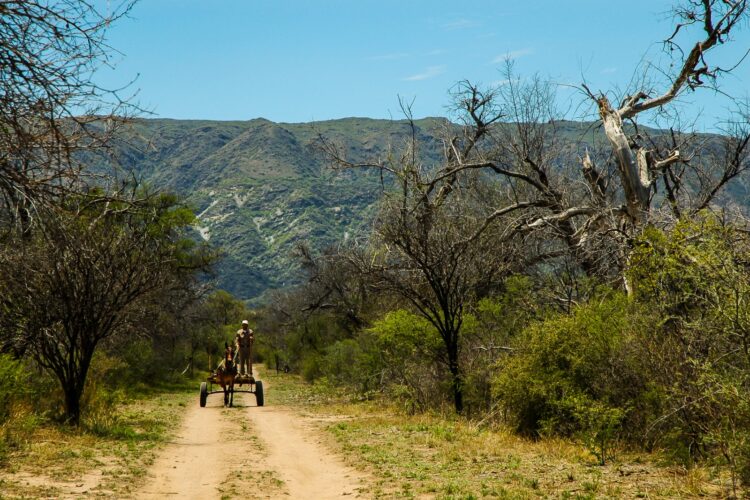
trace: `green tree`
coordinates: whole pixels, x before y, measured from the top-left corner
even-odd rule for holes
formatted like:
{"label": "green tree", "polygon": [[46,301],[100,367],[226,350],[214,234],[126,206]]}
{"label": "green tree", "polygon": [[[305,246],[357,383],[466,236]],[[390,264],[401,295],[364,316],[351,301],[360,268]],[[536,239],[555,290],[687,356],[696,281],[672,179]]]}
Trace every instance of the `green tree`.
{"label": "green tree", "polygon": [[650,374],[666,395],[664,409],[648,430],[666,436],[672,446],[680,448],[682,457],[688,461],[697,456],[710,456],[717,452],[726,458],[736,476],[743,476],[747,485],[750,478],[750,385],[750,241],[746,232],[705,211],[692,219],[681,220],[670,232],[650,228],[637,240],[628,274],[634,286],[636,300],[651,307],[661,326],[643,340],[644,358],[650,362]]}
{"label": "green tree", "polygon": [[47,211],[43,226],[13,245],[3,247],[0,253],[0,337],[3,350],[32,356],[58,379],[64,394],[66,417],[71,424],[78,424],[81,412],[80,403],[92,357],[104,340],[114,336],[134,335],[144,324],[144,315],[150,313],[149,302],[191,286],[196,270],[205,268],[210,258],[203,248],[182,237],[181,230],[193,222],[193,214],[178,204],[175,198],[167,195],[144,197],[145,201],[98,204],[96,192],[90,197],[78,197],[67,204],[66,211]]}
{"label": "green tree", "polygon": [[[511,263],[522,261],[512,237],[513,231],[493,231],[508,217],[537,203],[513,203],[499,210],[488,209],[481,197],[486,193],[474,167],[456,166],[456,158],[471,159],[491,142],[491,125],[502,117],[493,104],[493,96],[470,86],[459,104],[468,123],[461,136],[451,139],[452,148],[446,148],[445,162],[439,165],[425,165],[420,158],[418,132],[407,106],[402,106],[411,126],[412,138],[399,157],[392,156],[374,163],[355,164],[346,160],[335,144],[323,141],[322,147],[337,168],[376,168],[393,183],[386,189],[370,240],[364,245],[355,244],[345,251],[345,264],[368,282],[370,289],[398,297],[409,302],[416,312],[434,326],[443,341],[443,357],[450,381],[450,390],[457,414],[464,411],[464,371],[461,365],[462,329],[466,309],[482,290],[492,289],[509,271]],[[526,251],[532,261],[536,252]],[[499,236],[511,232],[511,237]]]}

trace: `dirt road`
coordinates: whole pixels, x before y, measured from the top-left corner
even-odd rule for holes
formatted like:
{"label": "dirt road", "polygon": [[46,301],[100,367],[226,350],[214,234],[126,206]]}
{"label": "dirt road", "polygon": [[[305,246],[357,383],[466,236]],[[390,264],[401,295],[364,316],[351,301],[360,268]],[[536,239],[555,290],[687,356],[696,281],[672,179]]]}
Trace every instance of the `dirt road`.
{"label": "dirt road", "polygon": [[[163,498],[167,497],[204,499],[217,498],[277,498],[312,499],[356,498],[365,478],[362,474],[348,467],[321,442],[322,436],[311,422],[287,409],[273,406],[256,407],[254,395],[245,394],[235,396],[235,408],[224,409],[221,395],[210,395],[206,408],[199,408],[196,394],[195,406],[189,408],[175,440],[166,447],[151,467],[147,483],[133,498]],[[265,380],[267,394],[273,390]]]}

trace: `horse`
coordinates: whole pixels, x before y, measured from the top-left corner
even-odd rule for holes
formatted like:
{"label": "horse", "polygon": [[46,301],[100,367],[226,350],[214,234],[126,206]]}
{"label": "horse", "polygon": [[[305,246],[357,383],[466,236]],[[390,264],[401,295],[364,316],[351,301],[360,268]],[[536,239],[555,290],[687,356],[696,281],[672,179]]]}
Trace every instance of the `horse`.
{"label": "horse", "polygon": [[216,382],[222,387],[224,394],[224,406],[233,407],[233,402],[234,384],[237,373],[237,367],[234,362],[234,348],[225,343],[224,359],[220,363],[216,371]]}

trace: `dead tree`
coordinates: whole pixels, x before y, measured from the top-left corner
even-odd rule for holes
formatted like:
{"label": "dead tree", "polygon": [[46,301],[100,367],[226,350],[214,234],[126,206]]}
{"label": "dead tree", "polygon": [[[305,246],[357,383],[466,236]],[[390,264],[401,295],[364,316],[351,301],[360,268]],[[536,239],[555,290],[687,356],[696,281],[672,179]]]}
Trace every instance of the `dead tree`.
{"label": "dead tree", "polygon": [[[667,222],[709,208],[727,185],[750,167],[750,129],[746,110],[741,111],[723,136],[706,136],[674,129],[655,131],[639,125],[638,116],[652,110],[662,110],[674,104],[675,99],[705,86],[716,86],[721,74],[732,70],[709,65],[710,51],[730,41],[734,33],[748,17],[747,1],[688,0],[676,9],[677,26],[664,43],[671,53],[680,55],[676,73],[669,76],[662,93],[643,87],[625,95],[617,108],[603,92],[595,96],[585,84],[581,88],[596,104],[601,122],[593,126],[587,139],[582,134],[572,149],[558,133],[562,117],[554,109],[555,96],[549,84],[537,78],[521,82],[508,65],[505,85],[488,93],[465,81],[459,84],[455,99],[465,121],[463,130],[486,130],[495,146],[466,156],[455,144],[473,144],[472,136],[455,134],[447,141],[448,177],[467,170],[482,170],[495,173],[511,191],[511,196],[498,205],[498,212],[523,209],[516,231],[524,233],[542,231],[550,241],[566,248],[586,274],[618,282],[629,289],[624,273],[633,238],[647,224]],[[482,113],[488,106],[500,110],[503,116],[493,127]],[[684,53],[676,40],[683,33],[699,38]],[[601,127],[605,141],[599,141],[595,133]]]}
{"label": "dead tree", "polygon": [[[663,42],[669,50],[685,53],[675,40],[680,32],[694,25],[700,27],[702,35],[684,56],[679,71],[671,77],[671,81],[661,95],[651,96],[643,88],[625,96],[618,107],[613,107],[608,98],[603,94],[596,96],[588,92],[597,104],[605,134],[611,145],[620,176],[626,203],[626,213],[631,222],[638,223],[646,217],[651,207],[653,179],[654,174],[666,173],[671,182],[679,181],[671,167],[676,164],[687,160],[677,147],[657,155],[647,147],[639,147],[633,136],[626,133],[624,123],[635,120],[638,115],[647,111],[669,105],[678,96],[705,86],[707,81],[714,81],[727,70],[710,65],[707,59],[711,50],[729,41],[733,33],[748,17],[746,0],[689,0],[675,10],[678,21],[673,34]],[[747,165],[733,165],[731,161],[716,190],[744,169]],[[704,200],[699,206],[705,207],[710,200]]]}
{"label": "dead tree", "polygon": [[513,213],[534,206],[536,202],[520,202],[492,211],[475,195],[479,192],[471,188],[479,183],[475,171],[459,171],[450,159],[457,153],[463,158],[470,157],[480,148],[491,124],[501,118],[493,109],[491,96],[476,95],[477,105],[472,111],[481,119],[481,126],[466,129],[465,138],[446,143],[446,161],[439,165],[424,164],[420,158],[417,126],[411,119],[408,106],[403,106],[412,134],[400,154],[370,163],[355,164],[348,161],[334,143],[321,138],[320,146],[336,168],[372,168],[389,177],[389,182],[369,240],[355,243],[341,253],[373,291],[400,296],[433,325],[443,340],[444,349],[441,359],[450,377],[452,398],[457,413],[463,412],[464,381],[460,358],[463,343],[461,333],[466,308],[487,283],[500,280],[518,259],[519,246],[500,229],[505,221],[510,229],[517,223],[509,219]]}
{"label": "dead tree", "polygon": [[111,23],[126,14],[134,3],[128,0],[115,4],[115,9],[108,12],[99,12],[95,3],[84,0],[1,0],[0,5],[0,211],[0,223],[19,222],[27,229],[36,205],[54,203],[67,193],[81,190],[80,180],[82,153],[86,151],[101,150],[108,142],[117,127],[133,109],[117,91],[102,88],[91,79],[95,71],[109,62],[110,47],[106,44],[105,35]]}

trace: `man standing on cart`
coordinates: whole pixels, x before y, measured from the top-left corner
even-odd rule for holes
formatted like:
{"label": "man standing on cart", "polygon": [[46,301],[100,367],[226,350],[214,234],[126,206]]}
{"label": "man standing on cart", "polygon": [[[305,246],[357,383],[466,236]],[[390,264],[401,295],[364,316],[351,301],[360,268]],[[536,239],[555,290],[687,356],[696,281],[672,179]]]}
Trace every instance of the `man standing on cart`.
{"label": "man standing on cart", "polygon": [[235,338],[236,351],[238,354],[239,363],[238,368],[240,375],[252,375],[252,363],[251,359],[252,351],[252,346],[254,342],[254,334],[253,330],[249,328],[249,323],[247,320],[243,320],[241,329],[237,331]]}

